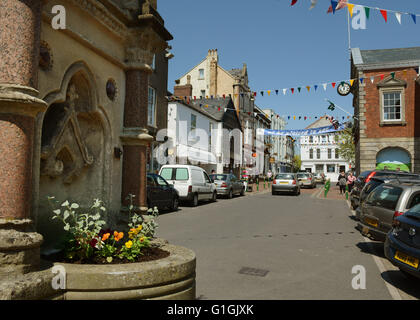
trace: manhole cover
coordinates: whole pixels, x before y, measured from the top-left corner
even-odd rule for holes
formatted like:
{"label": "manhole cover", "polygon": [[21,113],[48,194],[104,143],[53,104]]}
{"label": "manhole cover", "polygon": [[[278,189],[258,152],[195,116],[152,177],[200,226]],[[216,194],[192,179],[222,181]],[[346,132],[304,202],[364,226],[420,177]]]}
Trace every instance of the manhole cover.
{"label": "manhole cover", "polygon": [[240,271],[238,272],[241,274],[253,276],[265,277],[268,273],[269,272],[268,270],[260,269],[256,268],[242,267]]}

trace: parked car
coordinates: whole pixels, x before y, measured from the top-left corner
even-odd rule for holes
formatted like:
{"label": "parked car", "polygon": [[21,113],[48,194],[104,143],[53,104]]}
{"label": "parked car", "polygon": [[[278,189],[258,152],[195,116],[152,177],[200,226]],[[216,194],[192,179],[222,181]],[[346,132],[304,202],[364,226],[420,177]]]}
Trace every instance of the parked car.
{"label": "parked car", "polygon": [[402,215],[395,217],[392,226],[392,230],[388,233],[385,241],[384,250],[385,256],[396,266],[409,278],[419,280],[420,276],[419,264],[420,260],[420,204],[418,204]]}
{"label": "parked car", "polygon": [[304,172],[306,173],[300,172],[296,174],[301,187],[315,188],[316,187],[316,183],[312,173]]}
{"label": "parked car", "polygon": [[314,173],[315,182],[318,183],[324,184],[326,180],[325,177],[326,176],[322,173],[316,173],[315,175]]}
{"label": "parked car", "polygon": [[231,174],[213,174],[209,176],[216,185],[217,195],[226,196],[230,199],[236,194],[241,195],[241,196],[245,195],[245,186],[243,181],[239,180],[235,175]]}
{"label": "parked car", "polygon": [[375,240],[384,241],[388,232],[391,230],[392,226],[393,218],[404,213],[417,204],[420,203],[420,180],[413,180],[409,182],[404,182],[393,180],[392,182],[379,185],[368,195],[365,201],[361,204],[360,217],[357,227],[363,234],[368,235]]}
{"label": "parked car", "polygon": [[197,206],[200,200],[206,200],[217,201],[217,192],[216,187],[205,170],[199,167],[190,165],[163,165],[158,173],[170,184],[172,184],[179,194],[179,200],[188,202],[193,206]]}
{"label": "parked car", "polygon": [[157,207],[159,210],[168,208],[173,211],[177,211],[179,204],[179,196],[178,191],[163,178],[156,174],[147,174],[147,203],[149,208]]}
{"label": "parked car", "polygon": [[298,174],[294,173],[282,173],[275,175],[275,176],[272,183],[272,195],[274,195],[280,192],[290,192],[296,194],[294,195],[299,195],[300,193],[300,185],[298,181]]}
{"label": "parked car", "polygon": [[389,170],[368,170],[370,171],[365,171],[360,174],[355,181],[355,182],[349,197],[352,208],[355,210],[359,207],[360,200],[360,196],[361,192],[366,184],[373,178],[384,177],[384,176],[389,177],[413,177],[415,178],[420,177],[420,175],[406,172],[401,172]]}

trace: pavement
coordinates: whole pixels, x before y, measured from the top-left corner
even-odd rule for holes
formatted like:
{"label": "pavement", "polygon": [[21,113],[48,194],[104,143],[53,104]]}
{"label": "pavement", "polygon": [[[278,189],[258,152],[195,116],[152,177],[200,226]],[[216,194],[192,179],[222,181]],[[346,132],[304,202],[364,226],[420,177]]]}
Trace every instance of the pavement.
{"label": "pavement", "polygon": [[[330,197],[323,198],[323,189],[320,185],[317,189],[302,189],[300,196],[285,195],[273,196],[269,189],[256,193],[248,193],[244,196],[231,199],[220,199],[214,203],[203,203],[196,207],[181,207],[178,212],[163,214],[158,217],[159,226],[157,236],[167,239],[171,243],[191,248],[197,254],[197,295],[199,299],[242,300],[338,300],[417,300],[420,296],[418,285],[411,283],[394,267],[387,261],[383,254],[383,244],[371,241],[360,234],[355,228],[354,214],[350,209],[345,197],[337,198],[332,187]],[[365,288],[354,289],[355,281],[365,274]],[[359,274],[357,270],[365,271]]]}

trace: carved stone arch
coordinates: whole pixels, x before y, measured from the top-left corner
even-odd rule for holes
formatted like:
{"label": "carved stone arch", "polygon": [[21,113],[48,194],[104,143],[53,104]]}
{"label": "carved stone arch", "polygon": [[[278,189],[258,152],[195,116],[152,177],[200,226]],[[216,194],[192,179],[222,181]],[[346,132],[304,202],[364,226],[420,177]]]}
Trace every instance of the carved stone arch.
{"label": "carved stone arch", "polygon": [[64,74],[60,87],[46,95],[44,99],[48,105],[48,109],[38,120],[39,127],[38,132],[39,142],[37,163],[39,167],[38,174],[37,207],[37,221],[38,231],[44,236],[46,249],[51,245],[54,234],[60,232],[58,226],[53,224],[49,221],[50,213],[45,201],[46,196],[54,196],[59,200],[67,200],[76,202],[83,207],[89,207],[95,198],[102,199],[109,208],[111,199],[112,157],[112,129],[110,120],[105,109],[99,105],[98,92],[94,74],[84,62],[79,61],[71,65]]}

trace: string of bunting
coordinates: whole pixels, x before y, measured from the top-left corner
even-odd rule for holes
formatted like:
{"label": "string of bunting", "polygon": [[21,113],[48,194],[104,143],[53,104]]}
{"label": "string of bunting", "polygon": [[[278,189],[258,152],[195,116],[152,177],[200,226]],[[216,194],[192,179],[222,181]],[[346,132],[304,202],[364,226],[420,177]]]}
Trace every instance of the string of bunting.
{"label": "string of bunting", "polygon": [[[374,7],[369,6],[350,3],[346,0],[339,0],[337,1],[331,0],[331,4],[327,12],[328,13],[332,12],[334,15],[336,11],[347,7],[351,17],[353,16],[353,11],[355,6],[363,7],[366,18],[367,19],[371,18],[370,17],[371,10],[379,11],[385,21],[388,22],[388,13],[393,13],[401,26],[402,21],[402,15],[406,15],[411,17],[415,25],[417,22],[417,18],[420,14],[399,11]],[[309,9],[313,9],[317,3],[317,0],[311,0],[311,4]],[[291,6],[294,6],[299,0],[292,0]]]}
{"label": "string of bunting", "polygon": [[[374,76],[369,77],[369,79],[364,78],[364,77],[345,80],[334,81],[315,84],[316,85],[304,85],[290,88],[276,89],[263,90],[259,90],[259,93],[262,97],[267,96],[284,96],[289,93],[291,94],[300,93],[307,91],[308,93],[313,92],[322,91],[322,88],[325,92],[329,88],[336,88],[340,84],[345,83],[349,83],[351,87],[359,81],[361,85],[366,81],[370,81],[373,85],[379,78],[381,82],[386,76],[390,76],[394,79],[397,73],[402,73],[404,77],[407,75],[407,71],[412,69],[403,69],[405,70],[394,71],[389,73],[385,73]],[[221,95],[206,95],[205,97],[201,96],[184,96],[183,99],[189,103],[189,101],[194,101],[204,99],[210,100],[217,99],[225,99],[229,97],[232,99],[232,94],[223,94]],[[241,93],[239,94],[242,98],[246,95],[249,99],[253,94],[254,98],[258,96],[257,90],[245,93]],[[419,74],[419,68],[415,68],[418,78]],[[235,98],[239,95],[237,94],[233,94]],[[172,96],[181,99],[180,97]]]}

